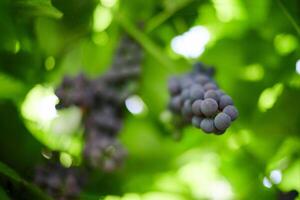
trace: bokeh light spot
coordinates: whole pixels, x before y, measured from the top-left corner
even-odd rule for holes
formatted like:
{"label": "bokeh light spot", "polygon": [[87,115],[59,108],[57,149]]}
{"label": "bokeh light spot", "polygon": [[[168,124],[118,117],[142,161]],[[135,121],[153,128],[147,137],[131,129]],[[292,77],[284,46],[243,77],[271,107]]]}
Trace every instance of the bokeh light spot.
{"label": "bokeh light spot", "polygon": [[45,68],[48,70],[52,70],[55,66],[55,60],[53,56],[48,56],[50,57],[46,58],[45,63]]}
{"label": "bokeh light spot", "polygon": [[100,0],[101,4],[106,7],[111,8],[115,6],[117,2],[117,0]]}
{"label": "bokeh light spot", "polygon": [[62,152],[60,155],[60,161],[63,166],[68,168],[71,167],[72,163],[72,159],[71,155],[70,155],[67,153]]}
{"label": "bokeh light spot", "polygon": [[146,111],[146,107],[144,102],[143,101],[139,96],[135,95],[128,97],[125,101],[126,108],[127,108],[129,112],[135,115],[138,115],[144,113]]}
{"label": "bokeh light spot", "polygon": [[174,37],[171,42],[171,46],[172,50],[178,54],[185,56],[183,57],[192,58],[196,58],[200,56],[204,51],[206,45],[210,39],[210,34],[207,28],[203,26],[195,26],[190,29],[186,32],[181,35]]}
{"label": "bokeh light spot", "polygon": [[94,31],[99,32],[103,31],[111,24],[112,18],[112,14],[110,9],[102,6],[98,5],[95,10],[94,13],[94,18],[93,27]]}
{"label": "bokeh light spot", "polygon": [[244,70],[239,74],[241,74],[241,78],[245,80],[252,81],[257,81],[261,80],[264,76],[264,71],[263,67],[259,64],[253,64],[251,65],[247,66],[241,70]]}
{"label": "bokeh light spot", "polygon": [[296,49],[298,45],[298,41],[296,37],[290,34],[280,34],[276,36],[274,40],[274,44],[275,48],[280,55],[285,55],[290,53]]}
{"label": "bokeh light spot", "polygon": [[271,188],[272,187],[272,183],[270,181],[267,177],[264,177],[263,180],[263,185],[267,188]]}
{"label": "bokeh light spot", "polygon": [[20,43],[17,39],[15,42],[14,52],[15,54],[19,52],[20,50]]}
{"label": "bokeh light spot", "polygon": [[54,119],[57,115],[57,110],[56,112],[55,106],[58,102],[58,98],[56,97],[52,88],[46,88],[40,85],[37,85],[29,92],[22,106],[22,113],[24,117],[30,120],[39,122],[43,123],[47,123]]}
{"label": "bokeh light spot", "polygon": [[102,32],[94,33],[92,37],[93,42],[98,45],[103,45],[107,44],[107,43],[109,39],[109,38],[108,34],[104,31]]}
{"label": "bokeh light spot", "polygon": [[299,75],[300,73],[300,58],[298,61],[297,59],[296,66],[296,71]]}
{"label": "bokeh light spot", "polygon": [[273,106],[277,100],[278,96],[279,97],[283,90],[283,84],[281,83],[277,83],[277,84],[272,87],[273,88],[268,88],[263,91],[260,96],[258,102],[258,106],[261,111],[264,112],[273,107]]}
{"label": "bokeh light spot", "polygon": [[270,176],[270,180],[273,182],[271,183],[278,184],[281,182],[282,178],[282,174],[280,170],[275,170],[271,171]]}
{"label": "bokeh light spot", "polygon": [[41,151],[42,156],[47,159],[51,159],[52,157],[52,152],[48,150],[44,149]]}
{"label": "bokeh light spot", "polygon": [[242,11],[242,7],[237,0],[213,0],[213,4],[217,14],[218,19],[222,22],[229,22],[234,19],[243,19],[245,16],[245,14],[243,10]]}

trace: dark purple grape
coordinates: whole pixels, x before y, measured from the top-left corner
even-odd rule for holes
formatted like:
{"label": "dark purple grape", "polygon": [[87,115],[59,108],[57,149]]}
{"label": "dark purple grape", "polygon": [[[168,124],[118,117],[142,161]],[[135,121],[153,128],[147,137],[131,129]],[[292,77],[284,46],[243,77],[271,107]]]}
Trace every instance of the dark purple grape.
{"label": "dark purple grape", "polygon": [[226,106],[223,110],[223,112],[230,116],[231,120],[234,121],[238,116],[238,111],[235,106],[231,105]]}
{"label": "dark purple grape", "polygon": [[171,98],[170,102],[169,107],[172,111],[177,113],[181,111],[181,107],[183,103],[182,100],[181,96],[179,95],[177,96],[176,96],[172,98]]}
{"label": "dark purple grape", "polygon": [[205,75],[199,74],[201,75],[198,75],[194,78],[195,82],[201,84],[201,85],[205,85],[206,83],[210,81],[210,79]]}
{"label": "dark purple grape", "polygon": [[195,84],[190,88],[190,97],[192,101],[194,101],[198,99],[203,99],[204,95],[204,91],[201,85]]}
{"label": "dark purple grape", "polygon": [[192,110],[195,115],[201,116],[203,113],[201,111],[201,104],[202,100],[199,99],[199,100],[194,101],[192,105]]}
{"label": "dark purple grape", "polygon": [[196,62],[193,66],[193,72],[196,73],[205,73],[206,69],[205,71],[205,65],[201,62]]}
{"label": "dark purple grape", "polygon": [[206,99],[201,102],[201,111],[205,116],[209,117],[213,116],[217,113],[218,109],[218,105],[217,103],[214,99],[210,98]]}
{"label": "dark purple grape", "polygon": [[206,70],[206,74],[211,77],[213,77],[215,74],[215,68],[214,67],[210,67]]}
{"label": "dark purple grape", "polygon": [[226,106],[230,105],[233,105],[233,102],[231,97],[227,95],[222,95],[224,96],[221,96],[219,103],[219,107],[222,111]]}
{"label": "dark purple grape", "polygon": [[192,116],[193,115],[192,110],[192,105],[191,100],[188,100],[184,101],[184,103],[181,112],[182,110],[182,114],[186,119],[190,119]]}
{"label": "dark purple grape", "polygon": [[179,82],[178,78],[174,77],[171,77],[169,80],[168,88],[171,95],[173,96],[179,94],[181,90],[180,84],[180,80]]}
{"label": "dark purple grape", "polygon": [[193,81],[190,76],[186,76],[182,78],[180,82],[181,88],[182,89],[184,89],[190,87],[193,83]]}
{"label": "dark purple grape", "polygon": [[203,119],[203,118],[198,116],[194,116],[193,118],[192,116],[192,125],[198,128],[200,128],[200,124]]}
{"label": "dark purple grape", "polygon": [[181,95],[181,99],[184,101],[190,98],[190,89],[188,88],[184,88],[186,89],[183,89],[180,95]]}
{"label": "dark purple grape", "polygon": [[210,98],[214,99],[217,103],[219,100],[219,96],[215,90],[208,90],[207,92],[206,90],[204,97],[205,99]]}
{"label": "dark purple grape", "polygon": [[218,89],[217,85],[211,82],[207,83],[204,85],[204,88],[206,91],[211,90],[217,90]]}
{"label": "dark purple grape", "polygon": [[231,120],[230,116],[222,112],[218,114],[214,119],[214,123],[216,128],[219,130],[223,131],[227,129],[230,125],[231,124]]}
{"label": "dark purple grape", "polygon": [[202,120],[200,124],[201,129],[205,132],[207,133],[211,133],[215,130],[214,123],[213,119],[210,119],[206,118]]}
{"label": "dark purple grape", "polygon": [[297,198],[299,194],[299,192],[298,191],[294,189],[294,190],[289,191],[285,192],[281,191],[279,192],[277,200],[295,200],[299,198]]}
{"label": "dark purple grape", "polygon": [[215,90],[215,91],[219,97],[220,100],[221,96],[223,96],[225,93],[223,91],[219,90]]}
{"label": "dark purple grape", "polygon": [[214,134],[219,135],[220,135],[224,134],[226,130],[220,130],[216,129],[214,132]]}

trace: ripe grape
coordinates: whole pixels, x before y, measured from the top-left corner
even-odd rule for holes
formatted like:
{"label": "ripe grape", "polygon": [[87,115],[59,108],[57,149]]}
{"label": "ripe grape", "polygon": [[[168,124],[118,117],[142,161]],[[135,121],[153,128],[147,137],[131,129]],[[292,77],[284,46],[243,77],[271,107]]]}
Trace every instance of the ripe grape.
{"label": "ripe grape", "polygon": [[205,99],[210,98],[214,99],[217,103],[219,100],[219,96],[215,90],[208,90],[207,92],[206,90],[204,97]]}
{"label": "ripe grape", "polygon": [[204,95],[204,91],[201,85],[197,85],[195,84],[191,87],[190,92],[190,97],[192,101],[199,99],[203,99]]}
{"label": "ripe grape", "polygon": [[218,114],[214,119],[214,123],[216,128],[219,130],[223,131],[227,129],[230,125],[231,124],[231,120],[230,116],[222,112]]}
{"label": "ripe grape", "polygon": [[191,100],[188,100],[184,101],[184,103],[181,112],[182,110],[182,115],[187,119],[189,119],[192,115],[193,114],[192,111],[192,105]]}
{"label": "ripe grape", "polygon": [[171,110],[177,113],[181,111],[182,101],[182,99],[180,95],[173,97],[170,102],[169,107]]}
{"label": "ripe grape", "polygon": [[182,78],[180,82],[181,86],[182,89],[190,87],[193,83],[193,81],[190,76],[186,76]]}
{"label": "ripe grape", "polygon": [[207,133],[211,133],[215,130],[214,123],[213,119],[210,119],[206,118],[202,120],[200,124],[201,129],[205,132]]}
{"label": "ripe grape", "polygon": [[204,86],[204,88],[207,92],[207,90],[217,90],[218,89],[217,85],[211,82],[208,83],[207,82]]}
{"label": "ripe grape", "polygon": [[227,95],[222,95],[224,96],[221,96],[219,104],[219,108],[223,110],[226,106],[231,105],[233,105],[233,102],[231,97]]}
{"label": "ripe grape", "polygon": [[194,101],[192,105],[192,110],[195,115],[201,116],[202,115],[201,108],[201,104],[202,100],[200,99],[195,101]]}
{"label": "ripe grape", "polygon": [[215,91],[219,97],[220,100],[221,96],[223,96],[225,93],[223,91],[219,90],[215,90]]}
{"label": "ripe grape", "polygon": [[180,83],[178,79],[175,77],[171,77],[169,80],[168,88],[172,96],[179,94],[181,89],[180,87]]}
{"label": "ripe grape", "polygon": [[238,116],[238,111],[235,106],[229,105],[227,106],[223,109],[223,112],[230,116],[232,121],[234,121]]}
{"label": "ripe grape", "polygon": [[199,75],[198,75],[194,78],[196,83],[198,83],[204,85],[211,80],[206,76],[201,74]]}
{"label": "ripe grape", "polygon": [[189,88],[186,88],[182,90],[181,94],[180,94],[183,101],[184,101],[190,98],[190,92]]}
{"label": "ripe grape", "polygon": [[193,118],[192,116],[192,123],[195,127],[200,128],[200,124],[203,119],[203,118],[198,116],[194,116]]}
{"label": "ripe grape", "polygon": [[201,103],[201,111],[204,115],[208,117],[212,116],[216,114],[218,110],[218,106],[217,102],[213,99],[211,98],[210,98],[203,100]]}

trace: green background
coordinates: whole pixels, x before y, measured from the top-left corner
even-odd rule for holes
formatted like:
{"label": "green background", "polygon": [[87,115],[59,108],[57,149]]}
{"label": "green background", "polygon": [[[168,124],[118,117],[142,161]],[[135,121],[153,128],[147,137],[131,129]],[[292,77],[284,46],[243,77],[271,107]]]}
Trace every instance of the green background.
{"label": "green background", "polygon": [[[114,173],[108,174],[95,170],[90,181],[81,194],[81,199],[123,199],[127,200],[144,199],[179,199],[275,199],[278,191],[300,190],[300,76],[296,71],[296,63],[300,56],[299,40],[300,32],[300,2],[296,0],[211,0],[144,0],[85,0],[53,1],[43,0],[0,0],[0,184],[0,199],[10,199],[10,193],[19,192],[24,199],[40,199],[48,197],[31,184],[36,164],[44,162],[45,149],[58,150],[62,152],[61,161],[64,165],[80,165],[82,144],[82,128],[78,122],[80,118],[76,107],[62,112],[59,119],[49,121],[47,109],[41,119],[34,107],[46,97],[53,97],[53,89],[58,85],[65,74],[74,75],[82,71],[92,78],[99,76],[107,70],[112,62],[114,52],[123,34],[129,34],[143,47],[145,55],[142,65],[142,72],[137,93],[144,102],[146,108],[142,114],[134,115],[124,109],[124,126],[120,135],[120,140],[130,153],[123,168]],[[174,131],[168,121],[166,106],[169,98],[166,81],[171,75],[184,73],[191,70],[191,64],[197,60],[215,66],[217,71],[215,78],[221,87],[233,98],[240,115],[238,119],[223,136],[205,135],[201,130],[190,127],[184,128],[181,141],[173,140]],[[174,37],[182,34],[198,24],[207,28],[211,36],[204,52],[198,59],[187,59],[173,52],[170,44]],[[274,170],[279,170],[282,174],[282,181],[277,185],[269,174]],[[264,186],[263,179],[270,181],[271,188]],[[55,129],[57,123],[65,124],[62,129]],[[7,189],[7,181],[12,184],[11,190]]]}

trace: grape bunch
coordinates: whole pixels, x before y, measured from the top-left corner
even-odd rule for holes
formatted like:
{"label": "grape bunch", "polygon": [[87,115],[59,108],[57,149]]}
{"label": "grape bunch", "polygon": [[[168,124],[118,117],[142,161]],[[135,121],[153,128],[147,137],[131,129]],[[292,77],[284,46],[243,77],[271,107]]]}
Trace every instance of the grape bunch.
{"label": "grape bunch", "polygon": [[215,81],[213,80],[214,68],[205,66],[203,63],[196,63],[192,72],[181,76],[176,76],[169,78],[168,87],[171,98],[169,104],[169,109],[175,114],[181,116],[184,123],[186,124],[190,123],[194,126],[201,129],[206,133],[213,133],[219,135],[224,133],[231,124],[238,116],[238,111],[234,105],[231,97],[219,88]]}
{"label": "grape bunch", "polygon": [[133,92],[129,84],[134,83],[141,73],[141,68],[142,52],[140,46],[129,37],[124,37],[121,41],[119,46],[115,54],[111,68],[103,75],[92,80],[88,79],[85,75],[81,74],[74,78],[65,77],[60,85],[55,92],[59,99],[57,106],[58,109],[68,107],[74,105],[80,107],[83,112],[84,116],[83,122],[85,127],[85,145],[83,155],[88,166],[94,167],[98,167],[105,171],[112,171],[122,164],[123,159],[127,154],[118,140],[117,136],[122,126],[122,111],[125,99]]}
{"label": "grape bunch", "polygon": [[65,168],[57,162],[50,162],[45,165],[41,165],[36,168],[34,180],[37,185],[38,185],[45,191],[55,199],[60,200],[69,200],[74,199],[78,196],[85,181],[85,175],[82,171],[77,168]]}
{"label": "grape bunch", "polygon": [[278,196],[278,198],[276,199],[281,200],[296,200],[299,195],[299,192],[296,190],[292,190],[287,192],[279,191]]}
{"label": "grape bunch", "polygon": [[[99,168],[106,172],[110,172],[115,170],[122,165],[123,161],[127,154],[126,150],[122,146],[117,137],[122,127],[123,118],[122,114],[124,102],[128,96],[135,92],[130,85],[135,83],[141,72],[142,51],[139,45],[127,36],[122,39],[114,57],[114,61],[110,69],[103,75],[94,79],[90,79],[82,73],[75,77],[65,76],[55,92],[60,102],[56,106],[57,110],[72,106],[76,106],[80,108],[83,114],[83,122],[85,129],[85,145],[83,153],[85,167],[91,168]],[[37,167],[35,175],[35,181],[39,186],[56,199],[64,200],[73,199],[78,196],[83,183],[81,175],[79,170],[72,168],[65,168],[58,163],[60,162],[56,162]]]}

